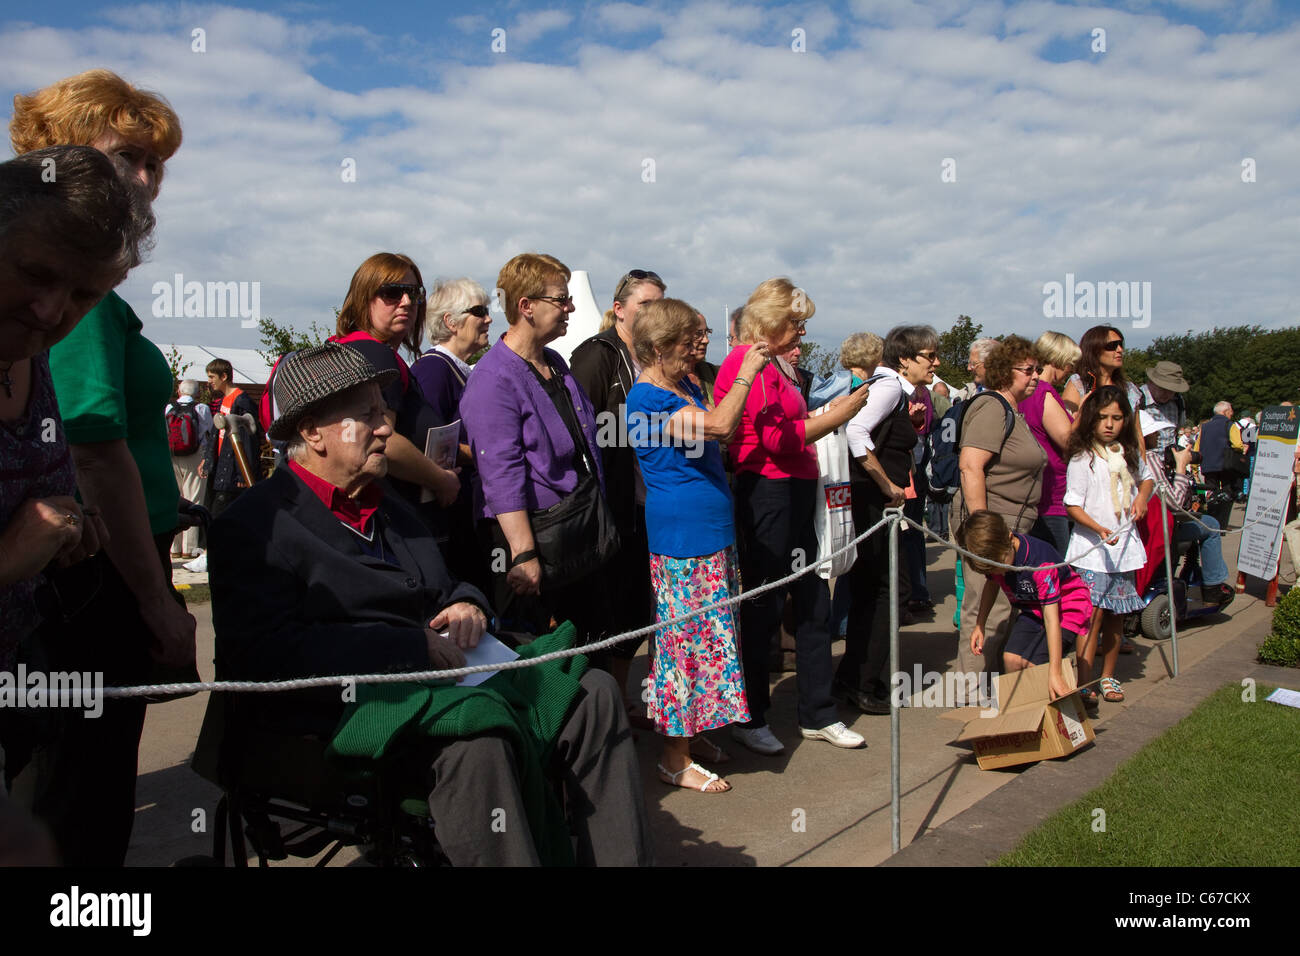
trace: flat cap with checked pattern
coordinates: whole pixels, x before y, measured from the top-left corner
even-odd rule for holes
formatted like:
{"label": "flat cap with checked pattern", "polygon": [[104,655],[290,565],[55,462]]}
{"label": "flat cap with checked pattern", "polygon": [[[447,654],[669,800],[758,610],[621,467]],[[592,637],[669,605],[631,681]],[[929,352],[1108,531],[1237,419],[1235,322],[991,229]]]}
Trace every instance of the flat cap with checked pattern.
{"label": "flat cap with checked pattern", "polygon": [[397,376],[397,370],[379,371],[357,351],[344,345],[328,342],[322,345],[300,350],[285,357],[275,372],[273,381],[274,397],[279,414],[268,430],[269,437],[276,440],[288,440],[295,434],[298,423],[314,405],[359,385],[375,382],[382,388]]}

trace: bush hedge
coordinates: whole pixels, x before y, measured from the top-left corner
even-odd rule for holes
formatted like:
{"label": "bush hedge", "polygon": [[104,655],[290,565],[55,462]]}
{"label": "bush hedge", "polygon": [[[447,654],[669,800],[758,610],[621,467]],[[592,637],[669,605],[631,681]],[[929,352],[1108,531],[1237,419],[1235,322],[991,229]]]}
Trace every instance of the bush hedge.
{"label": "bush hedge", "polygon": [[1293,587],[1278,603],[1274,612],[1272,634],[1259,646],[1258,657],[1262,663],[1284,666],[1300,667],[1300,587]]}

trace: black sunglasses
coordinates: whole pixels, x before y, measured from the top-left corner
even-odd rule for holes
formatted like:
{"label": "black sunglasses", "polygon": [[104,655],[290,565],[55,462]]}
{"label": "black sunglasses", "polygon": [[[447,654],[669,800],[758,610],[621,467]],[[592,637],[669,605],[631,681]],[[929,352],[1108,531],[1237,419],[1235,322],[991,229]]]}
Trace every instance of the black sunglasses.
{"label": "black sunglasses", "polygon": [[663,281],[655,272],[637,269],[633,269],[628,272],[620,282],[614,295],[614,300],[618,302],[623,291],[631,281],[652,280],[662,285]]}
{"label": "black sunglasses", "polygon": [[489,309],[487,305],[476,305],[463,310],[463,314],[470,314],[480,318],[487,318],[489,314]]}
{"label": "black sunglasses", "polygon": [[404,296],[409,296],[413,304],[419,304],[425,301],[425,291],[422,286],[411,284],[390,283],[379,286],[375,296],[383,300],[385,304],[394,305],[399,304]]}
{"label": "black sunglasses", "polygon": [[1123,347],[1123,339],[1119,339],[1106,342],[1102,347],[1103,350],[1108,351],[1114,351]]}
{"label": "black sunglasses", "polygon": [[572,295],[560,296],[534,295],[527,298],[542,300],[550,302],[557,306],[557,308],[564,309],[573,304],[573,299]]}

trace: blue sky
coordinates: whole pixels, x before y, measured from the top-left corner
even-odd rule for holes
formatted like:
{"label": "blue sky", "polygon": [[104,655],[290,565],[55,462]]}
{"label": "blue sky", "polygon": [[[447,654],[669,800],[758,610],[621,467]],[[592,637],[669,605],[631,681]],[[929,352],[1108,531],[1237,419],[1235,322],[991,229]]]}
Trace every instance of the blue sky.
{"label": "blue sky", "polygon": [[[301,326],[329,322],[356,264],[380,248],[410,253],[426,277],[470,274],[490,289],[499,266],[520,250],[545,250],[589,274],[600,301],[628,267],[652,268],[714,321],[769,275],[790,275],[818,304],[809,335],[829,344],[854,331],[919,321],[945,328],[965,312],[992,331],[1031,334],[1063,325],[1042,315],[1045,282],[1151,282],[1151,325],[1132,329],[1130,341],[1227,324],[1300,325],[1296,251],[1300,27],[1296,2],[1071,3],[924,2],[696,3],[280,4],[61,4],[0,18],[0,90],[6,99],[91,66],[105,66],[170,98],[185,123],[185,144],[167,168],[156,252],[122,287],[154,339],[232,347],[256,344],[237,320],[154,318],[152,286],[179,273],[199,281],[259,281],[263,313]],[[357,182],[341,182],[340,163],[355,160]],[[192,52],[192,29],[205,29],[205,52]],[[1094,51],[1093,29],[1105,29],[1106,51]],[[505,52],[493,52],[493,30],[504,30]],[[1255,182],[1242,181],[1245,160],[1254,160]]]}

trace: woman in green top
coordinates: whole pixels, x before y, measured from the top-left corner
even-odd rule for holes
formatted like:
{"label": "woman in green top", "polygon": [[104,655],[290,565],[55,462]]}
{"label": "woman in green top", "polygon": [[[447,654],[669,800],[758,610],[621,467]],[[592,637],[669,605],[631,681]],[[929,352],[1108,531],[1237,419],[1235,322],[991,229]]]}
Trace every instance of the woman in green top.
{"label": "woman in green top", "polygon": [[[51,670],[103,672],[106,686],[144,682],[158,666],[169,672],[194,672],[196,624],[171,586],[170,544],[178,522],[179,493],[173,474],[163,411],[173,389],[172,374],[159,349],[141,335],[142,322],[120,297],[111,291],[50,354],[50,367],[83,503],[99,509],[110,537],[104,553],[93,562],[96,578],[82,582],[84,608],[47,624],[45,641]],[[28,794],[33,811],[51,827],[65,865],[120,866],[124,862],[134,816],[137,755],[146,705],[142,698],[107,700],[101,717],[91,721],[76,715],[61,727],[58,738],[31,762],[29,780],[14,792]],[[17,154],[52,145],[86,145],[101,150],[157,197],[164,164],[181,144],[180,122],[172,108],[157,95],[137,89],[109,71],[93,69],[16,100],[10,138]]]}

